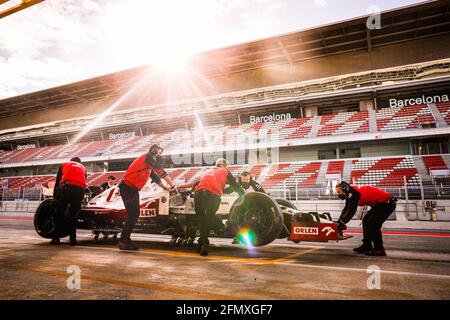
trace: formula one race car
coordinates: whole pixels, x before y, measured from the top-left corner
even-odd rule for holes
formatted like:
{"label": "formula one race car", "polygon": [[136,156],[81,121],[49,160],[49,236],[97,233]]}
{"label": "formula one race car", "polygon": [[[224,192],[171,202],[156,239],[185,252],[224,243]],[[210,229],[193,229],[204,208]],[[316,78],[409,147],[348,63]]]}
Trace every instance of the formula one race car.
{"label": "formula one race car", "polygon": [[[339,239],[337,224],[332,221],[329,213],[306,212],[299,212],[293,203],[285,199],[275,199],[268,195],[256,192],[249,192],[240,197],[231,195],[222,197],[222,201],[211,227],[210,233],[211,237],[225,237],[232,238],[237,237],[240,242],[249,246],[264,246],[277,239],[286,238],[297,243],[301,241],[335,241]],[[171,245],[193,245],[196,238],[199,234],[199,222],[195,213],[193,196],[188,191],[176,193],[172,195],[150,182],[140,191],[140,215],[134,231],[143,233],[172,235]],[[115,240],[120,232],[127,215],[120,194],[119,188],[116,186],[86,201],[81,209],[77,228],[91,230],[96,240],[101,235],[105,238],[112,236]],[[38,234],[44,238],[63,237],[68,235],[68,226],[62,226],[60,230],[56,230],[54,222],[55,211],[53,198],[48,198],[41,202],[34,215],[34,225]]]}

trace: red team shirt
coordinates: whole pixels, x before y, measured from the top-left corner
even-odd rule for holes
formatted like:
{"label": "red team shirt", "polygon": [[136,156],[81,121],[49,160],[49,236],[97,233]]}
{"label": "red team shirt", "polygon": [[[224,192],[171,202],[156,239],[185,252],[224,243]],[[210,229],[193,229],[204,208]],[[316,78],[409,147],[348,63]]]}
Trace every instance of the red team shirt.
{"label": "red team shirt", "polygon": [[386,202],[392,199],[392,196],[388,193],[384,191],[374,187],[368,186],[364,186],[358,187],[354,186],[353,188],[361,194],[361,198],[359,199],[358,206],[361,206],[368,205],[372,207],[380,203]]}
{"label": "red team shirt", "polygon": [[71,161],[69,161],[62,164],[62,174],[61,183],[66,182],[71,185],[82,187],[84,190],[86,187],[86,171],[85,167],[81,164],[77,162]]}
{"label": "red team shirt", "polygon": [[144,187],[148,180],[151,172],[152,170],[162,178],[166,175],[165,170],[155,168],[150,165],[145,161],[148,154],[143,154],[134,161],[133,162],[128,169],[125,174],[123,180],[124,183],[140,191]]}
{"label": "red team shirt", "polygon": [[223,195],[223,189],[227,183],[229,172],[228,170],[222,167],[215,167],[206,171],[203,175],[199,183],[195,189],[197,191],[206,190],[219,197]]}

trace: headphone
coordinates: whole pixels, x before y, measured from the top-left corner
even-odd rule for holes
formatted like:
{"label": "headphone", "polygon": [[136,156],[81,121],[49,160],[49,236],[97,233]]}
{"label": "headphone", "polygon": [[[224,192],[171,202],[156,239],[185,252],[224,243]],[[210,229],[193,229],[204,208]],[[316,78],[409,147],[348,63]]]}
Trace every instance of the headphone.
{"label": "headphone", "polygon": [[350,192],[351,188],[350,184],[344,181],[341,181],[337,186],[343,191],[344,197],[339,196],[339,198],[344,199],[342,200],[347,199]]}
{"label": "headphone", "polygon": [[339,186],[344,193],[347,194],[350,192],[350,188],[351,188],[350,184],[344,181],[341,181],[339,184]]}
{"label": "headphone", "polygon": [[150,148],[147,154],[146,161],[149,164],[153,167],[157,169],[162,169],[161,157],[159,155],[158,157],[158,152],[160,149],[162,153],[163,152],[163,148],[158,144],[153,144]]}
{"label": "headphone", "polygon": [[157,155],[159,150],[161,150],[162,153],[164,149],[158,144],[153,144],[150,148],[148,153],[152,156],[153,156],[153,157]]}

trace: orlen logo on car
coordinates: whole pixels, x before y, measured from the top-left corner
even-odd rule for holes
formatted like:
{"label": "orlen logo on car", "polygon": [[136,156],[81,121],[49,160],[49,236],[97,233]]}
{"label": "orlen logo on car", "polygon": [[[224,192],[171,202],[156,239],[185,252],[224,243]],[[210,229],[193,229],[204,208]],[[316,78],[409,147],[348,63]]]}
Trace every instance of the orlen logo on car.
{"label": "orlen logo on car", "polygon": [[294,234],[305,235],[318,235],[318,228],[314,227],[294,227]]}
{"label": "orlen logo on car", "polygon": [[156,209],[140,209],[140,214],[139,216],[140,218],[145,217],[152,217],[156,216]]}

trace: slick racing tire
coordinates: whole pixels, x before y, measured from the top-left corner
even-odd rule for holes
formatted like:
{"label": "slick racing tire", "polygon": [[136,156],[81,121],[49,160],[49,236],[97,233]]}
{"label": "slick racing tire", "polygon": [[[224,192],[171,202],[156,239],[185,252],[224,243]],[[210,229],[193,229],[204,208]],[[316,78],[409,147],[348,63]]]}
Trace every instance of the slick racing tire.
{"label": "slick racing tire", "polygon": [[269,244],[279,236],[282,230],[284,221],[283,214],[280,207],[276,201],[266,194],[257,192],[250,192],[240,197],[233,205],[230,212],[230,223],[235,234],[238,235],[244,230],[248,230],[249,234],[249,238],[252,246],[263,246]]}
{"label": "slick racing tire", "polygon": [[[288,212],[283,212],[285,228],[283,227],[278,238],[281,239],[287,238],[290,234],[285,230],[287,229],[290,233],[291,229],[291,224],[292,214],[286,213]],[[297,208],[294,203],[286,199],[282,198],[276,198],[275,201],[281,206],[291,209],[297,210]]]}
{"label": "slick racing tire", "polygon": [[282,198],[276,198],[275,201],[281,206],[282,206],[293,209],[297,210],[297,208],[294,203],[286,199]]}
{"label": "slick racing tire", "polygon": [[63,225],[61,230],[57,230],[55,225],[55,221],[56,211],[54,205],[54,200],[52,197],[41,202],[36,210],[34,217],[34,226],[36,231],[41,237],[51,239],[57,237],[61,238],[65,237],[69,235],[69,230],[67,222],[67,209],[64,214]]}

